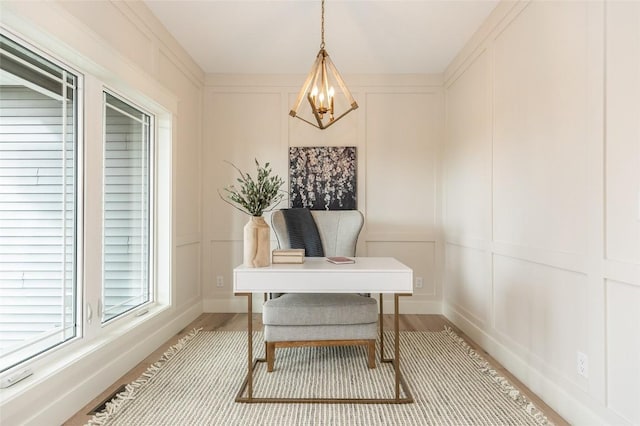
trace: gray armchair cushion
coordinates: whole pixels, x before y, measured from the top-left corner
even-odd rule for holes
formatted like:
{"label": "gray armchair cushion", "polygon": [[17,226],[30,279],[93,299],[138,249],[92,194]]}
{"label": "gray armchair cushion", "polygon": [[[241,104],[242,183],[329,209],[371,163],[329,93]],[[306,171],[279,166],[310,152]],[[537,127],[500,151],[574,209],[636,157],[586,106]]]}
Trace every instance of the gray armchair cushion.
{"label": "gray armchair cushion", "polygon": [[326,293],[319,294],[309,293],[290,293],[265,302],[263,313],[263,324],[268,325],[345,325],[369,323],[375,323],[377,319],[377,303],[375,299],[354,294]]}

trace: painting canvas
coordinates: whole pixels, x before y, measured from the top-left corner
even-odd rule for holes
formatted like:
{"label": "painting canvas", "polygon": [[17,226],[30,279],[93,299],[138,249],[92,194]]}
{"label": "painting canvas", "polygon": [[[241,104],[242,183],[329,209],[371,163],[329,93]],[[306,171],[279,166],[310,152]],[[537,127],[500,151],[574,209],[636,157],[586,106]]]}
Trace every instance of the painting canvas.
{"label": "painting canvas", "polygon": [[356,147],[290,147],[289,152],[290,196],[290,208],[308,208],[312,210],[348,210],[357,209],[356,162]]}

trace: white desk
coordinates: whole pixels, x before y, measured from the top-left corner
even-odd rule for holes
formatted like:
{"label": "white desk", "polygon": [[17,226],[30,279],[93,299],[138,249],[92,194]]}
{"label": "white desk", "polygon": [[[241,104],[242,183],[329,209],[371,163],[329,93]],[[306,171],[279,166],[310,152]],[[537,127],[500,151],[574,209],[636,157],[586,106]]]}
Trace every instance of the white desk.
{"label": "white desk", "polygon": [[413,294],[413,272],[410,268],[393,258],[358,257],[355,263],[338,265],[330,263],[324,258],[305,258],[305,264],[274,264],[261,268],[248,268],[244,266],[240,266],[234,269],[234,292],[239,293],[253,292],[258,293],[397,293]]}
{"label": "white desk", "polygon": [[[234,295],[247,297],[248,327],[248,370],[247,377],[236,398],[236,402],[299,402],[322,403],[405,403],[414,402],[400,371],[399,332],[399,296],[410,296],[413,292],[413,272],[410,268],[393,258],[355,257],[355,263],[338,265],[330,263],[324,258],[305,258],[304,264],[274,264],[261,268],[248,268],[241,265],[234,269]],[[253,398],[253,371],[258,362],[264,362],[264,358],[253,360],[252,347],[253,328],[252,323],[252,293],[322,293],[380,293],[379,309],[380,355],[381,361],[393,363],[395,370],[395,399],[345,399],[327,398],[317,399],[295,398]],[[382,294],[394,294],[394,317],[395,345],[394,358],[384,358],[383,319]],[[401,396],[400,389],[402,385],[405,395]]]}

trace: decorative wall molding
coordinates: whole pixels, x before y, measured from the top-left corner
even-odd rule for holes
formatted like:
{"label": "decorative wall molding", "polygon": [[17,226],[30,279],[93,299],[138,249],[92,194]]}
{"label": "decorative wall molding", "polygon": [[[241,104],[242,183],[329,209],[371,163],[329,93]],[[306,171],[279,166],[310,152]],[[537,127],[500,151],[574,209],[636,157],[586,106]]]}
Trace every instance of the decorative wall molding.
{"label": "decorative wall molding", "polygon": [[92,73],[100,78],[113,89],[127,92],[134,90],[158,102],[172,113],[176,113],[178,100],[175,95],[165,88],[152,76],[94,32],[87,24],[71,14],[55,1],[42,3],[22,2],[10,2],[3,4],[3,12],[0,16],[2,24],[8,25],[9,29],[17,35],[26,39],[53,56],[64,60],[83,71]]}
{"label": "decorative wall molding", "polygon": [[[241,88],[267,89],[271,87],[279,87],[285,89],[294,95],[298,93],[300,86],[305,81],[306,75],[288,74],[282,74],[276,75],[266,74],[237,75],[233,74],[205,74],[205,86],[209,87],[230,88],[234,87]],[[390,87],[394,89],[424,87],[442,88],[443,74],[414,74],[392,75],[364,75],[354,74],[343,76],[349,87],[360,88],[368,87],[372,89]]]}
{"label": "decorative wall molding", "polygon": [[493,39],[511,23],[514,19],[532,0],[514,0],[500,2],[481,26],[470,39],[470,40],[456,56],[445,70],[444,75],[445,86],[448,86],[464,72],[469,65],[469,62],[474,60],[478,55],[478,51],[486,49]]}
{"label": "decorative wall molding", "polygon": [[364,232],[359,239],[366,242],[425,242],[434,243],[438,241],[437,236],[437,232],[433,231],[434,232],[415,232],[417,233],[408,232],[404,233],[400,232],[378,232],[372,233]]}
{"label": "decorative wall molding", "polygon": [[447,234],[446,238],[445,245],[450,245],[476,250],[482,251],[489,252],[493,251],[492,241],[478,238],[467,238],[457,235],[451,235]]}
{"label": "decorative wall molding", "polygon": [[131,22],[134,27],[152,39],[159,49],[161,49],[168,59],[190,79],[192,83],[199,87],[203,87],[205,80],[205,73],[172,36],[143,2],[126,2],[110,0],[114,7],[120,10]]}
{"label": "decorative wall molding", "polygon": [[[446,120],[456,117],[455,154],[477,156],[475,173],[491,167],[489,191],[473,199],[469,206],[482,207],[478,200],[489,199],[491,210],[487,224],[445,209],[446,247],[451,249],[454,263],[446,267],[463,272],[450,274],[451,298],[445,288],[443,313],[571,423],[634,424],[640,387],[627,373],[635,368],[627,353],[637,355],[640,343],[634,334],[637,311],[634,307],[640,285],[640,264],[607,258],[606,250],[620,258],[638,255],[637,210],[637,146],[627,142],[636,139],[638,103],[627,86],[637,88],[639,8],[629,3],[609,2],[554,3],[530,1],[502,2],[445,72],[445,86],[457,103]],[[473,314],[484,300],[471,288],[473,284],[491,293],[488,324]],[[451,183],[455,195],[453,207],[466,206],[459,199],[460,189],[471,184],[473,177],[460,172]],[[585,352],[589,358],[589,378],[580,377],[575,371],[575,352]],[[523,175],[521,166],[536,165],[540,171],[547,160],[552,162],[543,174]],[[550,102],[562,103],[566,113],[544,118],[545,109],[558,107]],[[536,89],[509,93],[521,81],[531,82]],[[573,67],[570,79],[557,73],[566,65]],[[514,200],[535,203],[532,209],[524,210]],[[480,154],[489,151],[492,160],[484,164]],[[469,166],[454,155],[454,167]],[[481,145],[487,128],[490,132],[489,145]],[[466,103],[478,102],[478,109],[461,107]],[[481,254],[465,257],[464,251],[479,250]],[[483,57],[488,66],[473,67]],[[445,171],[445,197],[450,177]],[[564,161],[555,163],[540,152]],[[533,73],[531,64],[545,64]],[[488,84],[488,97],[480,89]],[[563,80],[561,91],[553,86]],[[563,135],[550,145],[548,139]],[[607,232],[607,226],[613,226],[615,233]],[[575,55],[568,63],[565,54]],[[531,112],[541,112],[544,120]]]}
{"label": "decorative wall molding", "polygon": [[526,246],[495,241],[492,244],[492,252],[496,255],[513,258],[554,268],[584,274],[588,273],[587,256],[578,254],[562,252],[560,251]]}
{"label": "decorative wall molding", "polygon": [[200,244],[201,242],[200,238],[201,234],[197,233],[199,234],[195,234],[179,235],[175,237],[174,243],[175,247],[180,247],[188,245],[196,244]]}
{"label": "decorative wall molding", "polygon": [[635,263],[630,263],[611,260],[605,260],[604,265],[604,274],[605,278],[627,284],[636,287],[640,287],[640,265]]}
{"label": "decorative wall molding", "polygon": [[[445,250],[451,250],[454,265],[449,265],[451,293],[445,290],[443,313],[572,424],[633,424],[639,414],[635,396],[640,388],[625,372],[636,369],[628,354],[638,355],[640,341],[635,337],[636,302],[640,285],[640,264],[606,258],[605,248],[619,258],[637,256],[637,171],[637,145],[627,141],[637,139],[637,98],[625,91],[627,84],[637,89],[639,8],[629,3],[615,2],[554,3],[530,1],[502,2],[445,72],[445,87],[456,105],[447,100],[447,122],[457,117],[455,138],[445,143],[454,149],[452,159],[453,174],[444,174]],[[475,172],[489,171],[489,185],[467,204],[460,201],[460,189],[473,182],[473,177],[454,168],[470,165],[456,157],[473,153],[477,158]],[[543,174],[526,175],[517,167],[535,165],[540,169],[547,160],[540,152],[561,160]],[[490,224],[458,214],[466,208],[481,210],[486,199],[490,206]],[[589,378],[580,377],[575,371],[575,352],[585,352],[589,358]],[[488,309],[491,320],[488,324],[471,312],[480,312],[483,301],[474,290],[492,294]],[[556,101],[572,114],[543,114]],[[520,81],[530,83],[537,90],[518,89],[517,95],[509,93]],[[447,211],[447,183],[452,187],[453,211]],[[572,72],[561,73],[568,54],[572,54]],[[480,57],[489,64],[474,68]],[[484,162],[483,153],[489,151],[490,161]],[[613,223],[615,235],[606,231]],[[540,73],[531,69],[541,63]],[[561,135],[554,145],[549,139]],[[488,94],[478,88],[486,84]],[[528,198],[518,197],[524,189]],[[478,108],[468,107],[476,100]],[[521,206],[532,203],[528,211]]]}

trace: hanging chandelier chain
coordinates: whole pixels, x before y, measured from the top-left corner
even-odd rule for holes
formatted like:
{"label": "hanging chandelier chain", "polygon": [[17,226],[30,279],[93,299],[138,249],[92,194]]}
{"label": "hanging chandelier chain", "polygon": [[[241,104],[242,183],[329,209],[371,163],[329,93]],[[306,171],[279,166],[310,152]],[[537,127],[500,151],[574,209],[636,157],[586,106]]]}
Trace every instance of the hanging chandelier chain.
{"label": "hanging chandelier chain", "polygon": [[324,50],[325,45],[324,32],[324,25],[325,1],[323,0],[321,2],[321,43],[320,48]]}

